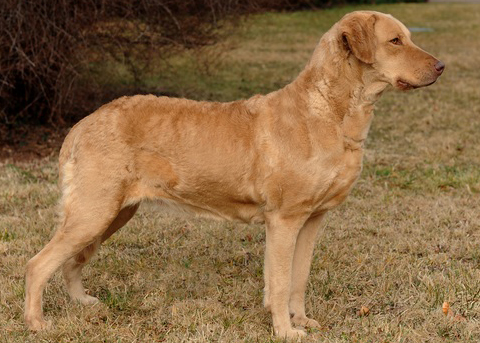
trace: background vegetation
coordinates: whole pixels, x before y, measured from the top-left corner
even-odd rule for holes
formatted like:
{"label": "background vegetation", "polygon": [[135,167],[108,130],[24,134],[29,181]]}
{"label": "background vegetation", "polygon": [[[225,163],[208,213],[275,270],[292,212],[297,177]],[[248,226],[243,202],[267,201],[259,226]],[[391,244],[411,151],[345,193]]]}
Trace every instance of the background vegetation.
{"label": "background vegetation", "polygon": [[[321,35],[345,13],[357,9],[373,9],[390,13],[411,27],[426,27],[434,31],[412,33],[415,42],[444,61],[447,65],[445,73],[434,86],[405,93],[389,91],[380,99],[367,145],[364,171],[352,194],[344,205],[329,214],[316,248],[307,298],[307,312],[321,323],[323,329],[311,331],[305,342],[423,342],[478,342],[480,338],[480,173],[480,101],[478,94],[480,76],[479,5],[415,4],[349,6],[321,11],[303,11],[251,15],[236,31],[221,43],[221,55],[214,45],[206,45],[200,50],[186,50],[152,65],[141,79],[146,89],[202,99],[230,100],[276,89],[290,82],[304,66]],[[54,330],[36,334],[28,332],[23,325],[24,265],[47,242],[55,226],[55,206],[58,199],[56,153],[43,159],[23,162],[3,161],[0,165],[0,342],[280,342],[272,337],[270,316],[262,309],[264,231],[262,227],[193,219],[177,219],[145,205],[131,222],[102,247],[99,255],[85,270],[85,286],[103,302],[94,307],[84,307],[70,302],[58,273],[47,287],[45,298],[46,316],[54,320]],[[132,82],[133,78],[126,65],[113,59],[92,62],[92,75],[100,88],[119,88]],[[448,301],[457,318],[442,314],[443,301]],[[362,305],[370,309],[369,316],[358,316]]]}

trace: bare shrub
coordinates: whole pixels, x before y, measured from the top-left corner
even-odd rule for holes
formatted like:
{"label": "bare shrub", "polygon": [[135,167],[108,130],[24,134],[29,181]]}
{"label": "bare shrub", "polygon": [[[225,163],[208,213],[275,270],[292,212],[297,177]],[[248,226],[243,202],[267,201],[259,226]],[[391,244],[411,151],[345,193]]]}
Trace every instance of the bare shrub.
{"label": "bare shrub", "polygon": [[262,9],[273,1],[235,0],[231,1],[211,0],[119,0],[115,1],[73,0],[3,0],[0,4],[0,123],[9,127],[28,124],[48,124],[61,125],[80,111],[80,116],[91,110],[85,100],[77,98],[79,94],[88,94],[88,87],[79,91],[78,76],[86,65],[108,56],[125,65],[132,74],[135,82],[139,83],[143,72],[148,68],[153,55],[157,58],[173,52],[178,48],[193,48],[215,43],[219,37],[219,27],[222,20],[238,18],[242,14]]}

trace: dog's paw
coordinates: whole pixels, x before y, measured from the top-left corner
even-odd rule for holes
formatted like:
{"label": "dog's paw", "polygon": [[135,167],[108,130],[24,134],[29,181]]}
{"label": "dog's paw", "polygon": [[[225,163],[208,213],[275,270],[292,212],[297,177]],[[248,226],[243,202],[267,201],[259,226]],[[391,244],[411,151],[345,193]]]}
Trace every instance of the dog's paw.
{"label": "dog's paw", "polygon": [[27,326],[29,330],[34,331],[39,331],[46,330],[52,328],[52,321],[50,320],[47,321],[42,318],[32,318],[26,317],[25,320]]}
{"label": "dog's paw", "polygon": [[294,325],[299,326],[311,328],[320,328],[320,324],[315,320],[307,317],[305,316],[297,317],[293,316],[291,320]]}
{"label": "dog's paw", "polygon": [[300,329],[292,328],[290,328],[286,330],[279,330],[276,335],[280,338],[285,339],[289,341],[298,341],[302,339],[302,337],[306,336],[307,334],[304,330]]}
{"label": "dog's paw", "polygon": [[96,304],[100,302],[98,298],[86,294],[82,296],[74,299],[83,305],[92,305]]}

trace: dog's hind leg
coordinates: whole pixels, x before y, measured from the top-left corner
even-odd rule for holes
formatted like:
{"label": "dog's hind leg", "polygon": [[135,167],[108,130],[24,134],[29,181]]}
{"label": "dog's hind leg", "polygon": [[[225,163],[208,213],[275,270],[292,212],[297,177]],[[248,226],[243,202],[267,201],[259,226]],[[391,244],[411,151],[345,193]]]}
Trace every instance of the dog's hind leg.
{"label": "dog's hind leg", "polygon": [[138,209],[139,205],[139,203],[132,205],[124,208],[120,211],[114,221],[111,223],[106,232],[104,232],[101,238],[101,244],[105,241],[118,230],[124,226],[134,215]]}
{"label": "dog's hind leg", "polygon": [[66,287],[71,298],[85,305],[98,303],[98,299],[85,293],[85,291],[81,281],[81,274],[84,266],[96,252],[100,245],[100,239],[96,239],[95,241],[86,247],[80,252],[66,261],[62,269]]}
{"label": "dog's hind leg", "polygon": [[[49,324],[43,319],[42,306],[42,296],[46,283],[55,271],[66,262],[76,256],[84,256],[91,255],[99,245],[104,235],[119,213],[122,202],[122,191],[116,183],[108,183],[98,179],[98,183],[79,186],[64,192],[64,218],[63,222],[49,243],[27,263],[26,280],[25,320],[29,328],[33,330],[40,330],[46,328]],[[78,287],[78,282],[74,283],[74,287]],[[76,270],[73,274],[80,272]]]}
{"label": "dog's hind leg", "polygon": [[98,299],[85,293],[85,290],[82,284],[81,278],[82,270],[86,263],[88,262],[98,249],[101,244],[130,220],[138,209],[139,205],[136,204],[131,206],[126,207],[121,210],[105,232],[93,243],[86,247],[79,253],[67,261],[63,266],[63,274],[68,292],[71,298],[85,305],[97,303]]}

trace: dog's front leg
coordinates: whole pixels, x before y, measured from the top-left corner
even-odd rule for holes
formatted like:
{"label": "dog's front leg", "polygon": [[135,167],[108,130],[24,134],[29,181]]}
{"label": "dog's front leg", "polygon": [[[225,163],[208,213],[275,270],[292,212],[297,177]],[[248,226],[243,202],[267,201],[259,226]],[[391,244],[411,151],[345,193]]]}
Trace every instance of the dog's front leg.
{"label": "dog's front leg", "polygon": [[292,282],[290,299],[289,304],[290,313],[292,316],[292,320],[293,324],[308,327],[320,327],[319,323],[315,320],[307,317],[305,313],[305,293],[313,255],[314,248],[316,243],[317,234],[321,224],[324,215],[319,215],[315,217],[309,218],[298,234],[293,261]]}
{"label": "dog's front leg", "polygon": [[292,271],[292,266],[296,243],[297,236],[304,223],[306,218],[303,216],[285,218],[278,214],[273,214],[268,216],[267,220],[266,237],[266,252],[265,256],[266,272],[265,304],[270,308],[275,334],[282,338],[294,339],[306,335],[305,331],[293,328],[290,322],[289,307],[289,301],[291,289]]}

